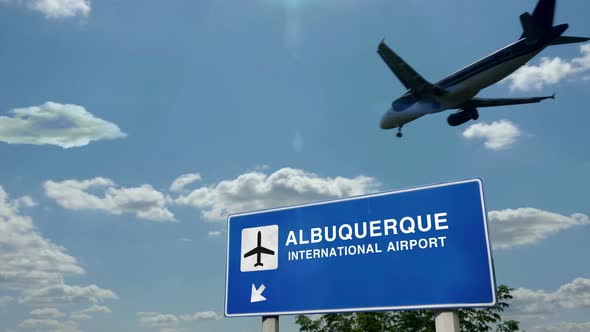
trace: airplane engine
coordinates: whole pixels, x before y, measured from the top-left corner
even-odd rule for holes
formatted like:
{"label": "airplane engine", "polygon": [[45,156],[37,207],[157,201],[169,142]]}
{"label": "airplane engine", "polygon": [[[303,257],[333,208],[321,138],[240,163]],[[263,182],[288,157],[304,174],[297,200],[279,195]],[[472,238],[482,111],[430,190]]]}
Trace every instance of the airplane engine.
{"label": "airplane engine", "polygon": [[463,124],[470,120],[476,120],[479,118],[479,114],[476,108],[471,108],[470,109],[466,109],[460,110],[450,115],[447,119],[448,124],[451,126],[458,126]]}

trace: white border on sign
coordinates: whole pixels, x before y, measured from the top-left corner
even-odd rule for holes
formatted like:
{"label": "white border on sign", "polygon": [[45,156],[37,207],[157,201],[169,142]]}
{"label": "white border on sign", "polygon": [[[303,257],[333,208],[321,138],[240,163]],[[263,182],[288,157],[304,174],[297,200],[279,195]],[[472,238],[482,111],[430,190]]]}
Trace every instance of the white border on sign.
{"label": "white border on sign", "polygon": [[[497,303],[495,274],[488,229],[487,214],[483,190],[483,181],[479,178],[469,179],[423,186],[363,195],[349,197],[331,200],[322,201],[262,210],[232,214],[228,216],[227,232],[225,294],[224,305],[224,313],[225,317],[238,317],[261,316],[313,314],[337,313],[371,311],[388,311],[430,309],[465,308],[471,308],[493,306]],[[492,302],[486,303],[433,304],[406,306],[395,306],[352,308],[304,310],[296,311],[281,311],[256,313],[228,314],[227,310],[229,267],[230,222],[232,217],[236,217],[255,214],[312,206],[382,196],[435,188],[468,183],[477,182],[479,188],[487,250],[492,292]]]}

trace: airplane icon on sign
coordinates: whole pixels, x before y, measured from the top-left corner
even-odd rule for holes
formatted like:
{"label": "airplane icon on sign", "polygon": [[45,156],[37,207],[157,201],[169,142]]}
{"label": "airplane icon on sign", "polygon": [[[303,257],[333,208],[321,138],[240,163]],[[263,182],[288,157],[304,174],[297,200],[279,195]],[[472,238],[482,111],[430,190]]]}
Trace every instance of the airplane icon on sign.
{"label": "airplane icon on sign", "polygon": [[261,231],[258,231],[257,236],[257,247],[244,254],[244,258],[251,256],[255,254],[257,255],[257,261],[254,266],[256,267],[259,266],[264,266],[261,262],[261,254],[275,255],[274,251],[264,247],[261,246],[262,235]]}

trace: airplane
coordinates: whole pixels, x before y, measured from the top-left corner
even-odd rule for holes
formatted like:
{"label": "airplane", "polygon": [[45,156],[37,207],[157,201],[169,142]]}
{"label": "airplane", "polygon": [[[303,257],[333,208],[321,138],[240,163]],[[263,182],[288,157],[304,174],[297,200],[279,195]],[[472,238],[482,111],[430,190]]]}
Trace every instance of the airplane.
{"label": "airplane", "polygon": [[261,254],[263,254],[274,255],[274,251],[271,250],[261,246],[261,240],[262,236],[261,231],[258,231],[257,238],[257,247],[244,254],[244,258],[251,256],[255,254],[257,255],[257,261],[253,267],[262,266],[264,265],[261,262]]}
{"label": "airplane", "polygon": [[401,129],[404,125],[425,115],[436,113],[451,109],[459,110],[448,116],[447,121],[450,126],[457,126],[479,118],[478,108],[532,103],[536,103],[549,98],[554,99],[556,95],[527,98],[479,98],[475,97],[481,90],[502,80],[522,66],[548,46],[585,42],[590,38],[582,37],[561,36],[569,28],[568,24],[553,25],[556,0],[539,0],[532,14],[526,12],[519,16],[524,31],[518,40],[469,65],[433,84],[424,79],[399,56],[382,41],[378,46],[377,52],[395,75],[408,90],[399,98],[395,100],[380,120],[380,128],[385,129],[399,128],[396,137],[402,137]]}

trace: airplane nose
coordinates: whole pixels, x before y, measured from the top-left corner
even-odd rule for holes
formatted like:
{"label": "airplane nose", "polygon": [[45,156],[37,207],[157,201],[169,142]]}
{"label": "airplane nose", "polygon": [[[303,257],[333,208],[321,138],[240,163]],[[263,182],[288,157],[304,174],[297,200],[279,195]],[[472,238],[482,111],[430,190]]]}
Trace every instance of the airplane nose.
{"label": "airplane nose", "polygon": [[390,129],[396,126],[392,123],[391,116],[390,116],[392,111],[391,106],[383,115],[380,121],[379,125],[381,129]]}
{"label": "airplane nose", "polygon": [[386,115],[383,115],[380,121],[379,126],[382,129],[386,129],[385,126]]}

